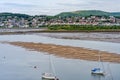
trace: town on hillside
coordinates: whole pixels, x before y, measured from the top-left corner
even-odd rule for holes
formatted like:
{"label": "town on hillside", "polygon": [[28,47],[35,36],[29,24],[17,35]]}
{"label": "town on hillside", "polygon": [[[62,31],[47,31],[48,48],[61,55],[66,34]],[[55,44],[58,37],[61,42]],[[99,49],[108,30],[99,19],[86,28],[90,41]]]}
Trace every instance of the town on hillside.
{"label": "town on hillside", "polygon": [[0,16],[0,27],[3,28],[11,28],[15,27],[20,28],[28,28],[30,27],[37,28],[48,25],[99,25],[114,26],[112,25],[120,26],[120,17],[108,16],[93,16],[93,15],[85,17],[79,16],[72,17],[74,16],[65,17],[57,16],[59,17],[47,16],[42,15],[40,16],[32,16],[22,17],[16,16],[12,16],[8,15],[10,16]]}

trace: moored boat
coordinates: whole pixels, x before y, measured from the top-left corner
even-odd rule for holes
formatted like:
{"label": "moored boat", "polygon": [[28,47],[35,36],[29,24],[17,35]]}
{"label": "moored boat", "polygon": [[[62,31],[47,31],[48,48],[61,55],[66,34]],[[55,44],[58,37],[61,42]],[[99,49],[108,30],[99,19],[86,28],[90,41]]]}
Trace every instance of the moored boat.
{"label": "moored boat", "polygon": [[42,75],[42,79],[49,80],[60,80],[58,78],[51,73],[43,73]]}
{"label": "moored boat", "polygon": [[91,72],[92,74],[103,75],[106,73],[100,69],[102,68],[95,68],[91,70]]}

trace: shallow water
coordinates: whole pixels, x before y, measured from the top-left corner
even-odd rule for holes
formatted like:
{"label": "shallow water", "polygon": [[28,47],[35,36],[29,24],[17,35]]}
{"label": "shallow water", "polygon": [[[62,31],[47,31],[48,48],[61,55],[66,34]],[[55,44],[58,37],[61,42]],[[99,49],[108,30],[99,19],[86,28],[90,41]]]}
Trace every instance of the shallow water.
{"label": "shallow water", "polygon": [[[46,54],[48,53],[42,52],[30,51],[21,47],[11,45],[7,44],[2,44],[1,42],[0,47],[0,80],[41,80],[41,74],[44,72],[48,72],[49,70],[49,55]],[[105,76],[95,76],[91,75],[91,69],[98,66],[98,62],[91,61],[87,61],[74,59],[67,59],[58,57],[51,55],[52,61],[54,65],[56,74],[59,78],[61,80],[99,80],[112,80],[111,77],[112,76],[114,80],[120,80],[120,75],[119,77],[120,71],[120,64],[114,63],[109,63],[105,62],[103,63],[106,74]],[[61,42],[62,40],[57,39],[56,41],[52,41],[55,39],[50,38],[33,35],[5,35],[4,36],[0,36],[0,41],[21,41],[36,42],[53,43],[58,44],[70,45],[67,41],[63,42]],[[74,42],[76,42],[76,40],[67,40],[72,42],[73,46],[80,46]],[[109,43],[113,45],[113,46],[120,46],[116,44],[114,45],[113,44],[115,43]],[[105,46],[109,46],[110,45],[101,44],[101,45]],[[89,42],[88,40],[88,44],[90,45],[91,41]],[[110,74],[110,70],[111,70],[112,75],[111,76]],[[114,48],[110,47],[112,48],[112,51],[114,51]],[[84,44],[87,45],[86,42],[86,40]],[[34,66],[37,66],[37,68],[34,68]],[[100,44],[99,41],[97,44]],[[108,70],[109,68],[111,69],[109,70]],[[85,41],[81,41],[83,42]],[[80,43],[82,44],[84,43]],[[108,42],[107,44],[109,44]]]}
{"label": "shallow water", "polygon": [[105,42],[95,41],[81,40],[74,40],[66,39],[68,40],[64,39],[58,39],[49,37],[45,37],[37,35],[31,35],[33,34],[29,35],[1,35],[0,37],[0,41],[20,41],[29,42],[33,42],[38,43],[39,42],[44,43],[48,43],[60,45],[65,45],[79,47],[89,48],[92,49],[104,51],[115,53],[116,53],[120,54],[120,43]]}

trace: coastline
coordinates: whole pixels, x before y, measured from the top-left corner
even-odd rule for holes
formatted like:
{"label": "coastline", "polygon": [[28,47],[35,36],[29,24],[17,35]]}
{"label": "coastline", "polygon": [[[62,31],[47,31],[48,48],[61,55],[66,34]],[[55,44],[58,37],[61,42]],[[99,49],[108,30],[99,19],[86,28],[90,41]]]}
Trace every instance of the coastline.
{"label": "coastline", "polygon": [[98,55],[100,51],[101,54],[101,61],[105,62],[109,62],[120,63],[120,54],[110,53],[102,51],[94,50],[87,49],[80,47],[75,47],[65,46],[50,44],[37,43],[27,42],[4,42],[12,45],[13,45],[22,47],[27,49],[36,51],[41,52],[41,51],[43,52],[47,52],[49,54],[55,55],[55,56],[68,58],[73,59],[89,60],[90,61],[98,61]]}

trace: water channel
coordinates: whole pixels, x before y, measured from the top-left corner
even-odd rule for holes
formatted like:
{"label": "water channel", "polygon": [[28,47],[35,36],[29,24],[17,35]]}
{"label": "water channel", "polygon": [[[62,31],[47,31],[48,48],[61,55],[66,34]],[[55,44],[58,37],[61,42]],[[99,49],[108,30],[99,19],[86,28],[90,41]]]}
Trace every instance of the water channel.
{"label": "water channel", "polygon": [[[31,51],[27,49],[20,47],[7,44],[0,43],[0,80],[41,80],[41,74],[44,72],[46,72],[50,69],[48,68],[49,58],[48,53],[44,52],[41,52]],[[104,68],[107,74],[105,76],[101,76],[91,75],[91,69],[94,67],[98,66],[98,62],[94,61],[89,61],[74,59],[69,59],[58,57],[51,55],[52,60],[55,68],[56,74],[59,78],[61,80],[112,80],[113,77],[113,80],[120,80],[120,65],[119,63],[115,63],[103,62],[104,66]],[[39,43],[37,42],[44,43],[49,43],[62,45],[66,45],[79,47],[83,47],[87,48],[94,49],[111,52],[118,53],[119,55],[120,51],[120,43],[103,42],[95,41],[77,40],[62,39],[58,39],[47,37],[40,36],[36,35],[0,35],[0,42],[7,41],[19,41],[30,42],[34,42]],[[37,68],[34,68],[34,66],[37,66]],[[110,69],[110,70],[108,70],[108,66]],[[111,73],[110,75],[110,71],[111,70],[112,75]]]}

